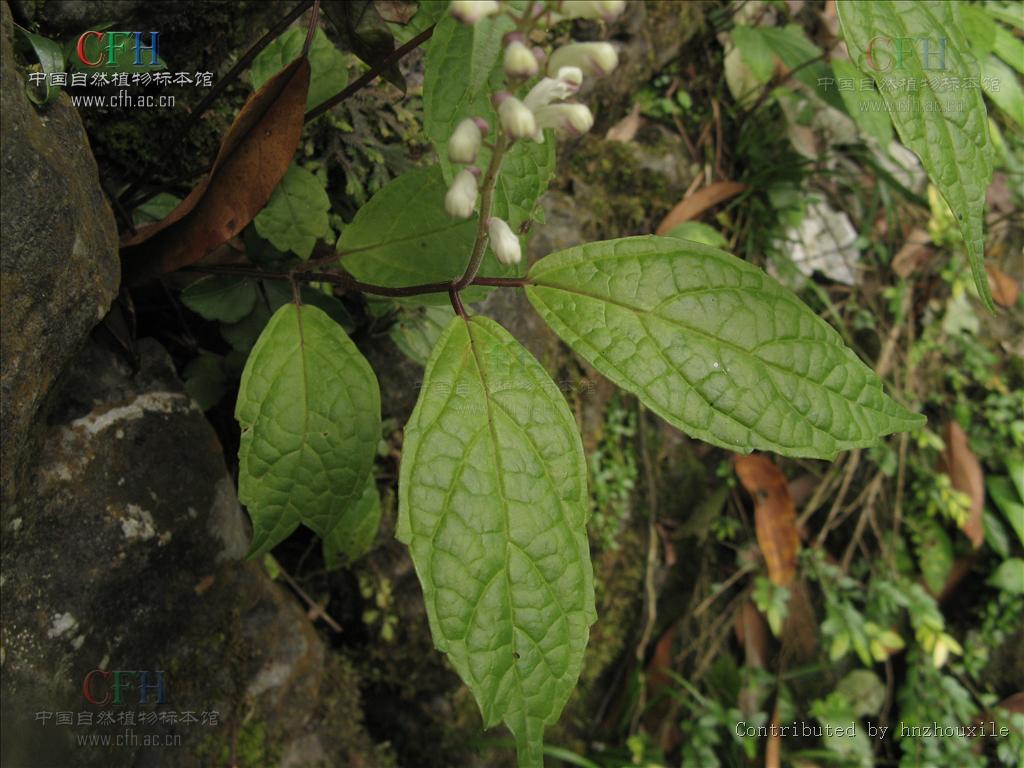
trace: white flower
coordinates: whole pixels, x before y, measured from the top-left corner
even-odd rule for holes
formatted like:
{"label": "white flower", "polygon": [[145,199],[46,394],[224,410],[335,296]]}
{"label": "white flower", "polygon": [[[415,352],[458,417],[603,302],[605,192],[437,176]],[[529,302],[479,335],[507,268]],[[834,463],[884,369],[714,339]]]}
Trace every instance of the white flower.
{"label": "white flower", "polygon": [[445,208],[448,215],[454,218],[467,219],[472,216],[475,206],[478,188],[477,181],[478,168],[467,168],[460,171],[455,177],[445,197]]}
{"label": "white flower", "polygon": [[506,75],[513,77],[531,77],[539,73],[539,64],[533,52],[520,40],[513,40],[505,49],[503,64]]}
{"label": "white flower", "polygon": [[505,221],[496,217],[491,217],[488,221],[488,233],[491,246],[499,262],[505,265],[510,265],[519,263],[521,259],[521,249],[519,240]]}
{"label": "white flower", "polygon": [[589,43],[572,43],[561,47],[554,51],[548,63],[548,72],[558,72],[562,67],[571,66],[579,67],[586,74],[605,76],[615,69],[618,63],[618,56],[616,50],[611,44],[604,42],[593,42]]}
{"label": "white flower", "polygon": [[498,0],[452,0],[449,7],[449,11],[453,17],[464,24],[473,25],[485,17],[496,14],[500,9]]}
{"label": "white flower", "polygon": [[482,142],[482,136],[483,132],[477,119],[471,118],[466,118],[457,125],[450,138],[447,147],[449,159],[455,163],[467,164],[474,162]]}
{"label": "white flower", "polygon": [[536,122],[540,139],[535,136],[535,140],[542,141],[542,135],[540,131],[545,128],[558,128],[576,136],[586,133],[593,126],[594,118],[589,108],[582,104],[574,103],[565,103],[545,106],[537,110],[535,114]]}
{"label": "white flower", "polygon": [[561,18],[601,18],[610,22],[624,11],[626,5],[625,0],[566,0],[561,4],[560,13]]}
{"label": "white flower", "polygon": [[536,124],[533,112],[522,102],[506,92],[501,92],[495,95],[495,100],[497,104],[498,115],[504,130],[511,138],[516,139],[532,136],[536,131]]}
{"label": "white flower", "polygon": [[576,93],[582,81],[582,71],[577,67],[564,67],[558,70],[558,76],[554,78],[547,77],[538,82],[529,92],[524,100],[524,104],[530,109],[534,111],[555,101],[561,101]]}

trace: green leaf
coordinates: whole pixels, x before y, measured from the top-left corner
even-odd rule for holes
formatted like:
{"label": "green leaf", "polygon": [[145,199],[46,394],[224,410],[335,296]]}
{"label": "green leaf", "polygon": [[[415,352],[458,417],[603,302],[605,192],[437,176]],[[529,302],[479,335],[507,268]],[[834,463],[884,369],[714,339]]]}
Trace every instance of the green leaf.
{"label": "green leaf", "polygon": [[375,479],[371,470],[367,478],[362,494],[343,511],[341,518],[330,533],[323,538],[322,545],[324,559],[327,570],[333,570],[345,563],[352,563],[368,552],[373,543],[379,527],[381,515],[381,505]]}
{"label": "green leaf", "polygon": [[920,521],[915,537],[919,566],[926,585],[933,594],[941,593],[953,564],[953,549],[951,541],[947,533],[939,522],[932,518],[927,518]]}
{"label": "green leaf", "polygon": [[[310,81],[306,107],[308,111],[339,92],[348,84],[348,74],[345,55],[334,46],[319,27],[314,35],[308,56],[310,64]],[[253,60],[249,72],[249,77],[254,89],[258,90],[264,83],[301,55],[307,29],[303,26],[291,28],[272,42]]]}
{"label": "green leaf", "polygon": [[848,672],[838,684],[836,690],[849,704],[855,716],[860,717],[877,714],[881,711],[886,699],[886,687],[874,672],[864,669],[859,669]]}
{"label": "green leaf", "polygon": [[[501,36],[513,26],[506,15],[484,19],[472,26],[463,25],[450,16],[440,20],[433,34],[424,72],[424,130],[436,149],[447,183],[453,179],[454,170],[447,157],[447,143],[456,125],[464,118],[478,116],[486,120],[493,130],[497,124],[496,114],[490,102],[491,94],[502,86],[504,79],[501,60]],[[507,221],[514,232],[531,218],[537,199],[546,191],[555,167],[554,137],[548,131],[543,144],[523,140],[514,143],[504,157],[492,207],[492,214]],[[483,146],[475,164],[484,170],[490,161],[490,150]],[[521,268],[507,270],[509,275],[521,275]],[[466,60],[470,63],[467,77]]]}
{"label": "green leaf", "polygon": [[389,331],[390,338],[406,356],[421,366],[425,366],[430,355],[441,335],[451,318],[451,309],[447,307],[422,307],[400,310],[398,319]]}
{"label": "green leaf", "polygon": [[187,286],[181,293],[182,302],[189,308],[206,319],[232,323],[240,321],[253,310],[257,297],[256,282],[250,279],[215,275],[202,278]]}
{"label": "green leaf", "polygon": [[[321,8],[341,37],[344,46],[370,67],[381,66],[395,48],[392,32],[377,10],[373,0],[322,0]],[[406,85],[404,77],[396,61],[383,67],[382,74],[384,78],[405,93]]]}
{"label": "green leaf", "polygon": [[1012,558],[1004,560],[988,580],[988,584],[1006,592],[1017,595],[1024,594],[1024,559],[1018,558]]}
{"label": "green leaf", "polygon": [[1005,28],[1000,25],[996,25],[993,49],[997,56],[1020,73],[1024,75],[1024,43]]}
{"label": "green leaf", "polygon": [[207,353],[203,353],[188,363],[183,372],[183,376],[186,392],[205,412],[217,404],[224,396],[227,386],[227,378],[224,366],[224,361],[221,356]]}
{"label": "green leaf", "polygon": [[756,28],[747,26],[736,26],[731,31],[732,40],[746,64],[757,79],[762,85],[770,81],[774,70],[775,55],[767,43],[763,35],[758,32]]}
{"label": "green leaf", "polygon": [[819,81],[832,75],[830,67],[823,61],[811,62],[822,57],[822,51],[807,36],[803,29],[797,24],[791,24],[784,27],[760,27],[752,28],[763,37],[765,43],[779,58],[788,70],[793,71],[793,77],[815,93],[819,95],[829,104],[840,111],[844,110],[844,103],[835,89],[821,90],[818,85]]}
{"label": "green leaf", "polygon": [[873,444],[882,435],[919,426],[925,419],[902,408],[884,394],[880,379],[844,345],[838,333],[763,271],[727,253],[700,244],[668,238],[645,236],[589,244],[564,250],[540,260],[531,268],[526,293],[533,306],[567,344],[617,385],[633,393],[665,420],[694,437],[734,451],[769,450],[786,455],[831,458],[839,451]]}
{"label": "green leaf", "polygon": [[[444,209],[444,199],[447,189],[438,165],[415,169],[391,181],[360,209],[351,223],[345,228],[339,241],[345,267],[358,279],[380,285],[395,287],[452,280],[462,275],[468,263],[476,233],[477,219],[461,220],[449,218]],[[481,265],[481,275],[510,276],[513,269],[499,264],[489,253]],[[448,303],[447,294],[416,297],[416,303]],[[475,301],[487,294],[484,290],[472,288],[462,294],[465,301]]]}
{"label": "green leaf", "polygon": [[408,545],[422,586],[433,638],[476,697],[487,728],[503,720],[515,735],[520,766],[541,767],[543,728],[556,721],[577,680],[591,624],[595,619],[593,582],[585,524],[588,506],[585,461],[577,425],[560,391],[537,361],[496,323],[480,316],[468,321],[455,316],[442,335],[427,366],[420,398],[407,425],[400,475],[397,537]]}
{"label": "green leaf", "polygon": [[[977,289],[988,309],[994,310],[984,266],[984,212],[987,187],[992,175],[992,152],[985,106],[979,89],[963,88],[951,93],[935,91],[936,80],[981,78],[980,70],[963,36],[958,2],[897,2],[893,0],[864,1],[836,0],[842,31],[853,62],[867,75],[874,79],[902,142],[919,156],[925,169],[956,216],[964,240]],[[937,49],[939,39],[945,41],[943,70],[924,68],[940,63],[933,49],[927,63],[914,50],[903,56],[886,58],[877,50],[873,59],[867,55],[869,48],[884,39],[911,39],[920,47],[922,39],[930,41]]]}
{"label": "green leaf", "polygon": [[330,202],[322,184],[315,175],[298,165],[292,164],[276,188],[267,204],[255,217],[254,224],[257,233],[280,251],[291,251],[304,260],[309,258],[317,239],[329,233],[328,211]]}
{"label": "green leaf", "polygon": [[46,77],[40,87],[33,86],[26,78],[26,92],[30,99],[38,105],[44,105],[55,99],[61,90],[59,86],[50,86],[48,77],[51,73],[64,71],[64,52],[60,45],[54,41],[40,35],[34,34],[15,24],[15,29],[28,44],[39,62],[41,70]]}
{"label": "green leaf", "polygon": [[1014,72],[996,56],[988,56],[982,62],[982,86],[986,95],[1012,120],[1020,127],[1024,127],[1024,90]]}
{"label": "green leaf", "polygon": [[181,198],[166,192],[162,192],[152,197],[135,208],[132,215],[133,223],[137,225],[160,221],[172,212],[181,202]]}
{"label": "green leaf", "polygon": [[693,241],[718,248],[723,248],[727,246],[727,240],[718,230],[702,222],[688,221],[674,227],[666,233],[666,236],[680,239]]}
{"label": "green leaf", "polygon": [[[878,108],[877,96],[872,92],[855,88],[843,88],[839,92],[847,106],[847,110],[862,132],[877,139],[884,150],[893,140],[892,122],[887,111]],[[854,64],[845,59],[833,59],[831,63],[837,80],[851,80],[857,85],[862,76]]]}
{"label": "green leaf", "polygon": [[266,552],[289,535],[301,521],[323,538],[329,534],[351,504],[363,493],[380,433],[380,398],[377,380],[368,363],[341,328],[318,308],[288,303],[276,311],[251,352],[242,375],[235,414],[242,430],[239,454],[239,499],[249,510],[254,530],[250,558]]}
{"label": "green leaf", "polygon": [[987,484],[989,494],[996,506],[1001,510],[1015,532],[1022,545],[1024,545],[1024,505],[1008,478],[1002,476],[988,477]]}

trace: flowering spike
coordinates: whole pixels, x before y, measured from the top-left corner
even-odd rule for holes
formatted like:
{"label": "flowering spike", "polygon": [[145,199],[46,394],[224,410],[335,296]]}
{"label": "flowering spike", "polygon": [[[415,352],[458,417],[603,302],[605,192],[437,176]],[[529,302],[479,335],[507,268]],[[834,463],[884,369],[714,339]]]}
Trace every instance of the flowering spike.
{"label": "flowering spike", "polygon": [[474,118],[466,118],[457,125],[450,138],[447,147],[449,159],[455,163],[467,164],[474,162],[482,142],[481,128]]}
{"label": "flowering spike", "polygon": [[618,55],[615,49],[611,44],[604,42],[594,42],[590,43],[572,43],[561,47],[554,51],[548,62],[548,72],[558,72],[562,67],[571,66],[579,67],[586,74],[605,76],[615,69],[618,64]]}
{"label": "flowering spike", "polygon": [[452,0],[448,10],[454,18],[467,25],[474,25],[483,18],[496,14],[500,9],[499,3],[495,0]]}
{"label": "flowering spike", "polygon": [[448,215],[454,218],[467,219],[472,216],[475,206],[478,188],[477,179],[479,173],[478,169],[471,167],[462,170],[456,175],[445,197],[445,208]]}
{"label": "flowering spike", "polygon": [[511,265],[519,263],[521,259],[521,248],[519,240],[505,221],[496,217],[491,217],[488,221],[488,233],[491,247],[500,263],[507,265]]}

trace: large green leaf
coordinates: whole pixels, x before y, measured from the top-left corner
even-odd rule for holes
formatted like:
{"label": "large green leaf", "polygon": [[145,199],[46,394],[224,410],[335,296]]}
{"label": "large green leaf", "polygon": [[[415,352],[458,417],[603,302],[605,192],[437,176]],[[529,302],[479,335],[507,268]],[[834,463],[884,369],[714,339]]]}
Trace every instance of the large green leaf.
{"label": "large green leaf", "polygon": [[[449,16],[439,22],[433,34],[424,72],[424,128],[435,147],[447,181],[452,181],[454,170],[447,158],[447,142],[456,125],[466,117],[482,116],[492,128],[492,138],[497,124],[496,114],[490,102],[490,95],[502,86],[504,78],[501,61],[501,36],[513,26],[508,16],[502,15],[482,20],[473,26],[463,25]],[[506,220],[514,231],[531,218],[537,199],[547,188],[554,171],[555,161],[553,136],[548,135],[542,145],[529,141],[516,141],[504,157],[492,208],[492,214]],[[483,170],[490,162],[490,150],[485,147],[479,153],[476,164]]]}
{"label": "large green leaf", "polygon": [[844,345],[838,333],[761,270],[720,250],[679,239],[644,236],[577,246],[544,258],[532,267],[526,291],[531,303],[565,342],[616,384],[633,393],[660,416],[692,436],[734,451],[769,450],[787,455],[829,458],[841,450],[873,444],[883,434],[920,425],[924,418],[904,410],[884,394],[880,379]]}
{"label": "large green leaf", "polygon": [[323,185],[312,173],[298,165],[292,164],[276,188],[267,204],[256,216],[253,222],[257,233],[280,251],[291,251],[303,259],[308,259],[318,239],[329,233],[328,213],[330,202]]}
{"label": "large green leaf", "polygon": [[[945,1],[912,2],[893,0],[873,0],[869,2],[837,0],[837,8],[844,37],[854,63],[876,83],[903,144],[918,154],[926,171],[957,217],[979,293],[988,307],[994,310],[984,267],[984,214],[986,191],[992,172],[991,146],[985,104],[979,89],[965,86],[952,90],[940,90],[943,82],[979,80],[982,74],[963,35],[958,3]],[[930,44],[929,61],[924,62],[922,39]],[[880,48],[887,39],[891,48]],[[940,45],[945,57],[939,58]]]}
{"label": "large green leaf", "polygon": [[[344,267],[360,280],[390,287],[397,287],[452,280],[461,276],[467,266],[476,235],[477,219],[461,220],[449,218],[444,209],[444,199],[447,189],[439,166],[415,169],[391,181],[360,209],[351,223],[344,230],[339,242]],[[488,254],[482,263],[480,274],[490,276],[511,276],[514,269],[500,265],[492,254]],[[447,303],[447,294],[418,297],[420,303]],[[471,288],[463,294],[465,300],[474,301],[486,294],[481,288]]]}
{"label": "large green leaf", "polygon": [[374,371],[341,328],[318,308],[287,303],[277,310],[253,347],[242,376],[235,414],[242,430],[239,454],[239,498],[247,507],[253,522],[253,541],[249,556],[265,553],[303,522],[323,538],[329,535],[346,510],[363,493],[380,434],[380,394]]}
{"label": "large green leaf", "polygon": [[408,544],[422,586],[433,638],[474,694],[487,727],[504,720],[515,736],[521,766],[541,767],[543,728],[555,722],[577,680],[591,624],[595,618],[592,572],[585,526],[588,507],[585,461],[577,426],[562,395],[540,364],[501,327],[486,318],[452,318],[428,362],[421,395],[407,426],[400,474],[398,538]]}

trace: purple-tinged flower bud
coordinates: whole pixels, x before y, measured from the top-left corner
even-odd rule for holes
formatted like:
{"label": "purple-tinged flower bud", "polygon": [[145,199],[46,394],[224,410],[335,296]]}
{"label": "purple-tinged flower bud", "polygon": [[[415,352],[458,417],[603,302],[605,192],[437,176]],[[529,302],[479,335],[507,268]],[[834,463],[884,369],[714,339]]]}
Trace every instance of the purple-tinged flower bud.
{"label": "purple-tinged flower bud", "polygon": [[457,125],[448,142],[447,148],[449,160],[455,163],[466,164],[474,162],[482,142],[481,128],[473,118],[466,118]]}
{"label": "purple-tinged flower bud", "polygon": [[449,7],[449,11],[454,18],[467,25],[473,25],[485,17],[498,13],[500,9],[499,3],[495,0],[452,0]]}
{"label": "purple-tinged flower bud", "polygon": [[548,62],[548,72],[558,72],[562,67],[571,66],[579,67],[586,74],[601,76],[607,75],[618,66],[618,55],[615,49],[611,44],[604,42],[592,42],[590,43],[572,43],[561,47],[554,51]]}
{"label": "purple-tinged flower bud", "polygon": [[445,209],[448,215],[454,218],[467,219],[473,215],[478,191],[477,177],[479,173],[478,169],[470,167],[462,170],[456,175],[445,196]]}
{"label": "purple-tinged flower bud", "polygon": [[521,259],[521,248],[519,240],[505,221],[496,217],[491,217],[488,221],[488,233],[491,247],[500,263],[507,265],[511,265],[519,263]]}

